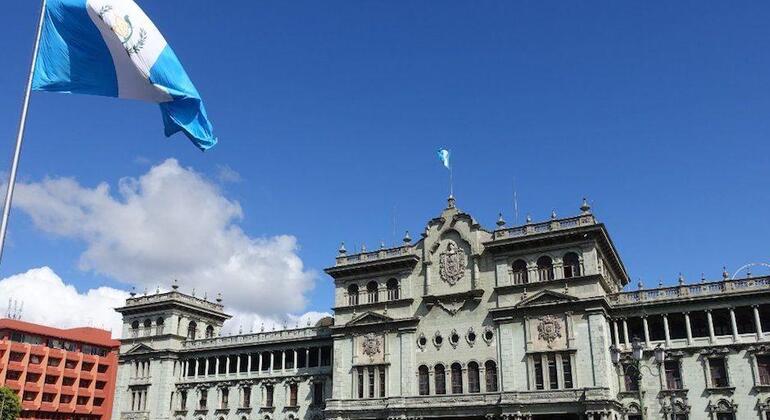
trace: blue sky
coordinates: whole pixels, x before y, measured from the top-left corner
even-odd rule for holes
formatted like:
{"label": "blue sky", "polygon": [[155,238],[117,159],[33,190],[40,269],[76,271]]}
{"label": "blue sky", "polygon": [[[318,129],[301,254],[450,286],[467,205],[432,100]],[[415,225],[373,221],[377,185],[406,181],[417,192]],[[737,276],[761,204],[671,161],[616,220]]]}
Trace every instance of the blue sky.
{"label": "blue sky", "polygon": [[[331,280],[320,271],[332,263],[341,239],[350,248],[398,240],[408,228],[414,237],[445,206],[447,175],[434,154],[439,146],[453,150],[457,205],[491,228],[499,210],[512,222],[512,194],[515,181],[521,213],[542,221],[555,209],[559,215],[576,214],[582,196],[588,196],[599,219],[606,223],[634,281],[673,283],[681,270],[688,279],[718,278],[723,264],[731,271],[745,263],[770,260],[768,210],[770,203],[770,48],[770,4],[761,2],[544,2],[503,1],[455,2],[357,1],[227,2],[173,0],[161,2],[138,1],[172,45],[204,99],[220,143],[209,152],[201,153],[180,135],[164,139],[158,107],[139,102],[34,92],[19,179],[32,183],[65,176],[90,189],[105,181],[115,190],[121,177],[139,177],[171,158],[209,179],[227,199],[240,204],[243,217],[236,223],[250,238],[295,235],[303,264],[317,274],[305,310],[328,311],[332,305]],[[78,265],[86,246],[82,238],[52,234],[36,225],[25,211],[13,212],[10,242],[0,269],[3,277],[46,265],[81,292],[101,285],[128,288],[120,279]],[[33,0],[6,3],[0,22],[4,72],[0,82],[0,147],[10,162],[39,4]],[[239,181],[219,179],[223,167],[239,173]]]}

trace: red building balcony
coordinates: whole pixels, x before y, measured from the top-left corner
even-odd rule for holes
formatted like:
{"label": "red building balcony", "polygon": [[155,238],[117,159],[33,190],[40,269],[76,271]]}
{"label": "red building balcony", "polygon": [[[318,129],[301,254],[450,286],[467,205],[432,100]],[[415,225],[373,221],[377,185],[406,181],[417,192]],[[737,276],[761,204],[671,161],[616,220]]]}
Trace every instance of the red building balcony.
{"label": "red building balcony", "polygon": [[19,380],[14,380],[6,379],[5,384],[7,387],[15,391],[19,391],[22,389],[22,385]]}
{"label": "red building balcony", "polygon": [[65,355],[65,354],[64,350],[51,348],[50,350],[49,348],[49,358],[52,358],[63,359]]}
{"label": "red building balcony", "polygon": [[10,345],[9,341],[5,340],[0,340],[0,351],[6,351],[8,350]]}
{"label": "red building balcony", "polygon": [[24,343],[12,342],[10,344],[10,351],[25,353],[27,352],[27,347]]}
{"label": "red building balcony", "polygon": [[58,410],[58,404],[57,404],[53,402],[41,402],[40,405],[40,410],[42,411],[46,411],[53,412]]}
{"label": "red building balcony", "polygon": [[57,377],[62,375],[61,374],[63,373],[63,369],[61,367],[55,366],[46,366],[46,374]]}
{"label": "red building balcony", "polygon": [[33,345],[30,350],[30,354],[41,356],[45,356],[47,352],[47,348],[43,346],[39,345]]}
{"label": "red building balcony", "polygon": [[8,370],[22,372],[25,370],[25,366],[23,362],[17,361],[9,361],[8,364]]}
{"label": "red building balcony", "polygon": [[76,394],[77,390],[76,386],[77,385],[74,384],[67,386],[62,385],[60,389],[61,389],[61,394],[74,396]]}
{"label": "red building balcony", "polygon": [[95,378],[95,374],[90,371],[81,371],[80,374],[80,378],[83,379],[88,380],[92,380]]}
{"label": "red building balcony", "polygon": [[34,382],[26,382],[24,386],[24,390],[26,391],[35,392],[40,392],[42,387],[38,384]]}
{"label": "red building balcony", "polygon": [[59,389],[56,384],[44,384],[43,387],[43,392],[48,393],[57,394],[59,393]]}
{"label": "red building balcony", "polygon": [[42,374],[44,372],[44,368],[42,364],[29,364],[27,367],[27,371],[30,373]]}
{"label": "red building balcony", "polygon": [[22,401],[22,410],[37,410],[39,406],[35,401]]}
{"label": "red building balcony", "polygon": [[79,371],[75,369],[64,368],[63,372],[65,377],[74,378],[78,378]]}
{"label": "red building balcony", "polygon": [[90,363],[94,365],[98,364],[98,356],[94,355],[86,354],[82,354],[83,358],[82,359],[84,363]]}

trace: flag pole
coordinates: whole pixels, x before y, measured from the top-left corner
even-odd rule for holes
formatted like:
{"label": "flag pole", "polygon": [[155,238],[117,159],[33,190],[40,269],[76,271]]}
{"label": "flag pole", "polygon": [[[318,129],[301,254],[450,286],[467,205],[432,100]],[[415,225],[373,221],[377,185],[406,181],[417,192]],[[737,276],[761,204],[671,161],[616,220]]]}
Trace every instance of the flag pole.
{"label": "flag pole", "polygon": [[38,49],[45,15],[46,4],[46,0],[42,0],[41,8],[28,79],[25,92],[19,126],[13,158],[8,182],[0,227],[0,260],[2,259],[12,201],[18,166],[26,124],[31,89],[37,58]]}

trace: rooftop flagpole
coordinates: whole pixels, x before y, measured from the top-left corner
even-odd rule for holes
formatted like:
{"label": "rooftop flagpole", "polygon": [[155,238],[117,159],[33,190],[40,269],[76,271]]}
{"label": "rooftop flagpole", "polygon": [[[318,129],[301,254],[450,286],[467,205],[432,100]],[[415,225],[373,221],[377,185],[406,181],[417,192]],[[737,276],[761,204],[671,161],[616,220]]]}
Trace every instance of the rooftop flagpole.
{"label": "rooftop flagpole", "polygon": [[0,227],[0,260],[2,259],[9,218],[16,178],[18,166],[25,129],[34,72],[36,64],[40,39],[45,16],[46,4],[46,0],[42,0],[41,8],[29,73],[23,103],[19,126],[13,158],[7,188]]}

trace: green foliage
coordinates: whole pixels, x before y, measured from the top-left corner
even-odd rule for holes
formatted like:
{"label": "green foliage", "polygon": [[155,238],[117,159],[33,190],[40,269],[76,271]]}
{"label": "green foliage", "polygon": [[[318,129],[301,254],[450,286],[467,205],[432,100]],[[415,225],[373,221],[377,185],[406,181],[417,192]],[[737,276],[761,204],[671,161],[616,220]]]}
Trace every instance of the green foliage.
{"label": "green foliage", "polygon": [[7,387],[0,387],[0,420],[14,420],[18,419],[21,412],[21,403],[19,398],[14,391]]}

